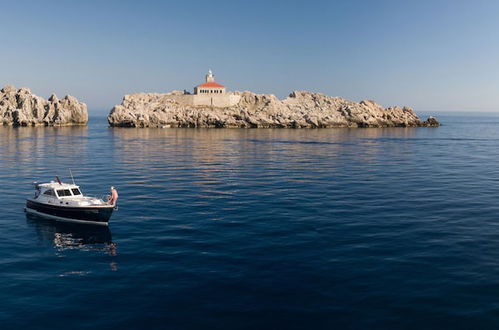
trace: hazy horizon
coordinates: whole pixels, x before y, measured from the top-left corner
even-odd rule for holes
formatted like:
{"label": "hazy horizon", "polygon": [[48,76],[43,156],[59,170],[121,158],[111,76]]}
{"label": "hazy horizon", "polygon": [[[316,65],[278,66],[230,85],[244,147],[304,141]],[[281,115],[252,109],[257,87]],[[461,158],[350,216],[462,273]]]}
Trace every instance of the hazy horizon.
{"label": "hazy horizon", "polygon": [[53,1],[49,3],[30,1],[4,2],[0,14],[0,22],[5,32],[0,37],[3,47],[0,57],[1,84],[30,88],[33,93],[45,98],[54,93],[61,97],[69,93],[86,103],[90,113],[104,115],[127,94],[138,92],[167,92],[173,90],[190,90],[202,81],[208,69],[213,69],[217,80],[231,90],[249,90],[259,93],[271,93],[283,98],[294,90],[308,90],[354,100],[371,99],[385,106],[410,106],[417,112],[439,111],[466,112],[499,112],[499,46],[497,32],[499,28],[499,1],[421,1],[414,3],[391,1],[358,1],[312,1],[305,4],[297,1],[254,2],[232,1],[190,1],[186,3],[163,1],[113,1],[99,2]]}

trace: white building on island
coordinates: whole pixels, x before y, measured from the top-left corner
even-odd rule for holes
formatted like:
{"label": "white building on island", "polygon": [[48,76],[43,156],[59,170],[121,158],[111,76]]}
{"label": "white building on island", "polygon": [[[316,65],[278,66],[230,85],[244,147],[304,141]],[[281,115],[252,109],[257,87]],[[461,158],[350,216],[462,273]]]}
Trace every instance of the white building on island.
{"label": "white building on island", "polygon": [[215,79],[213,74],[211,70],[209,70],[207,75],[205,77],[205,83],[203,83],[195,87],[194,88],[194,93],[195,95],[202,94],[225,94],[226,90],[224,86],[220,84],[215,82]]}
{"label": "white building on island", "polygon": [[212,71],[210,69],[205,77],[205,82],[201,84],[194,87],[194,95],[185,95],[190,97],[189,104],[196,106],[228,107],[233,106],[239,103],[241,96],[236,94],[227,92],[226,87],[216,82],[215,81],[215,77]]}
{"label": "white building on island", "polygon": [[239,103],[241,96],[235,93],[227,92],[225,86],[215,82],[215,77],[210,69],[208,73],[205,77],[205,82],[194,87],[194,94],[191,94],[185,90],[182,94],[180,91],[175,91],[169,94],[169,98],[174,100],[184,105],[218,107],[222,108],[236,105]]}

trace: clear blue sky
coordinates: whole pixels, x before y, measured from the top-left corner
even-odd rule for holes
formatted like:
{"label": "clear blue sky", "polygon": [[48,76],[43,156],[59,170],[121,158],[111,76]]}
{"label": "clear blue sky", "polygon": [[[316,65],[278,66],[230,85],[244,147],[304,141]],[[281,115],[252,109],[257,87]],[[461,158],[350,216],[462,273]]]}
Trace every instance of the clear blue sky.
{"label": "clear blue sky", "polygon": [[250,90],[284,97],[294,90],[310,90],[354,100],[373,99],[384,105],[409,105],[420,111],[443,110],[474,111],[499,111],[499,1],[472,0],[392,1],[351,0],[339,1],[194,1],[17,1],[0,1],[0,85],[10,84],[29,87],[36,94],[47,98],[53,91],[60,96],[70,94],[87,103],[91,113],[106,113],[129,92],[161,92],[176,89],[190,89],[201,81],[210,67],[218,80],[232,90]]}

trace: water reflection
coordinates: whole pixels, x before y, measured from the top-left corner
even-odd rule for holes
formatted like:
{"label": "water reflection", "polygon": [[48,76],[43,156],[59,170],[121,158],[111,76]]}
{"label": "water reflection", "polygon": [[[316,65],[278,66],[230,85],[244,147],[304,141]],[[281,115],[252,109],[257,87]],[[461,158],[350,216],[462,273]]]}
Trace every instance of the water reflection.
{"label": "water reflection", "polygon": [[202,141],[206,143],[217,143],[223,140],[230,139],[236,139],[240,141],[257,137],[266,140],[307,141],[319,142],[336,141],[334,142],[349,141],[353,139],[400,138],[406,138],[415,137],[421,128],[412,128],[361,128],[311,129],[302,129],[298,130],[294,129],[196,129],[174,128],[165,129],[119,128],[109,128],[111,135],[128,141],[141,140],[169,140],[169,142],[184,142],[187,140]]}
{"label": "water reflection", "polygon": [[[8,167],[17,168],[19,172],[15,173],[17,175],[28,175],[42,167],[48,166],[55,169],[68,169],[60,166],[61,159],[76,158],[81,162],[92,156],[88,156],[88,129],[85,125],[76,127],[23,127],[19,128],[7,127],[0,127],[0,167]],[[30,167],[17,166],[22,163],[30,164]]]}
{"label": "water reflection", "polygon": [[[242,200],[249,196],[272,196],[275,192],[274,187],[282,187],[283,182],[293,185],[294,189],[315,183],[318,177],[327,176],[329,180],[335,180],[339,177],[368,175],[367,180],[377,180],[380,174],[377,170],[389,153],[400,162],[408,162],[412,156],[411,148],[418,143],[409,141],[424,133],[425,129],[410,128],[352,129],[345,128],[331,129],[187,129],[180,128],[162,129],[108,128],[112,143],[112,148],[115,152],[114,171],[119,170],[125,179],[121,187],[124,196],[123,203],[157,199],[165,203],[184,201],[175,196],[191,197],[196,205],[207,212],[212,212],[209,200],[230,201],[233,195],[235,200]],[[156,194],[137,194],[144,186],[154,187]],[[186,185],[197,187],[194,194],[186,196]],[[249,185],[258,185],[258,191],[244,189]],[[288,189],[283,192],[292,196],[294,190]],[[408,142],[401,145],[400,140]]]}
{"label": "water reflection", "polygon": [[60,252],[68,250],[97,251],[102,251],[111,256],[117,256],[117,250],[116,244],[112,242],[112,237],[111,232],[108,227],[72,224],[52,221],[33,215],[27,214],[27,223],[34,228],[39,240],[43,242],[49,242]]}
{"label": "water reflection", "polygon": [[225,185],[232,180],[238,181],[247,177],[248,169],[256,169],[267,174],[285,175],[289,178],[302,176],[310,171],[311,166],[315,166],[318,160],[327,159],[328,168],[323,170],[330,172],[343,168],[345,159],[358,159],[358,163],[376,165],[384,160],[388,152],[403,160],[411,157],[412,143],[399,144],[398,140],[412,140],[425,130],[416,128],[312,129],[156,129],[110,128],[109,132],[113,138],[114,150],[120,150],[119,160],[125,173],[133,173],[136,184],[143,183],[151,177],[159,178],[165,175],[171,184],[183,170],[201,185],[200,189],[211,195],[213,185]]}
{"label": "water reflection", "polygon": [[[164,162],[165,158],[180,156],[189,160],[187,164],[195,166],[199,164],[202,168],[207,164],[220,164],[232,159],[237,162],[241,162],[241,156],[258,157],[264,151],[269,151],[267,156],[271,159],[282,152],[298,155],[314,153],[323,154],[326,148],[329,152],[340,153],[346,146],[349,150],[353,144],[372,153],[381,152],[375,147],[387,141],[412,138],[417,137],[418,129],[414,128],[339,129],[305,129],[301,130],[287,129],[153,129],[111,128],[110,133],[114,138],[114,147],[123,151],[123,161],[131,165],[147,163]],[[230,165],[241,165],[238,163]]]}
{"label": "water reflection", "polygon": [[[88,128],[85,126],[78,126],[74,127],[57,127],[53,128],[35,127],[24,127],[20,128],[4,127],[0,128],[0,144],[5,148],[4,152],[16,153],[20,153],[22,157],[28,156],[38,152],[46,153],[47,152],[53,153],[64,152],[77,148],[83,147],[82,142],[88,138]],[[72,149],[67,147],[72,145]]]}

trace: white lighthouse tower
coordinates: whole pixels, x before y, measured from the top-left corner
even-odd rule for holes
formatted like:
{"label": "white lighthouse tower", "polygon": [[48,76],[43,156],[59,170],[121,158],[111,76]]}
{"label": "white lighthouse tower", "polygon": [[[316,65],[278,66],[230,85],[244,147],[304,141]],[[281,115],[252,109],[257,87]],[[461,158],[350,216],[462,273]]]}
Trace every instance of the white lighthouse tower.
{"label": "white lighthouse tower", "polygon": [[208,73],[205,78],[205,81],[206,83],[215,82],[215,78],[211,70],[211,68],[208,72]]}

